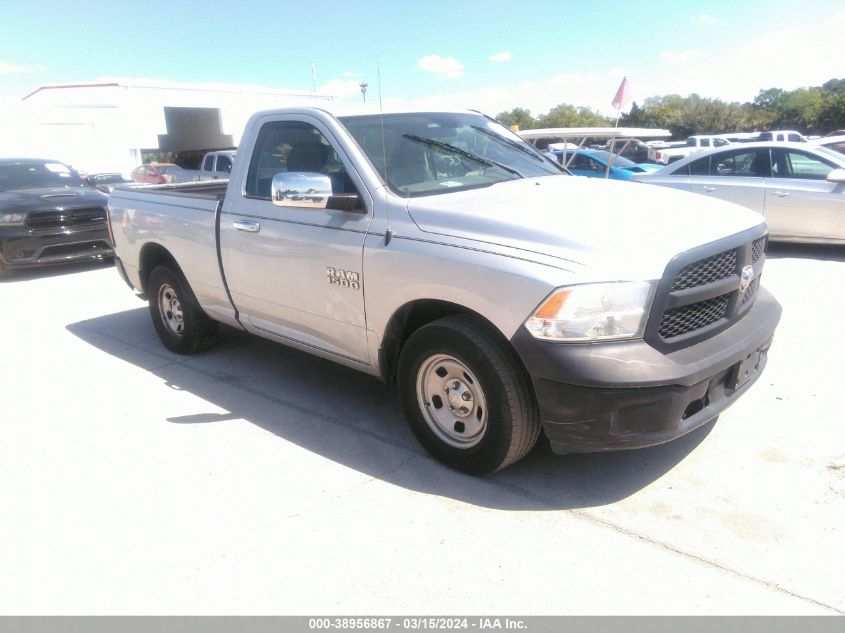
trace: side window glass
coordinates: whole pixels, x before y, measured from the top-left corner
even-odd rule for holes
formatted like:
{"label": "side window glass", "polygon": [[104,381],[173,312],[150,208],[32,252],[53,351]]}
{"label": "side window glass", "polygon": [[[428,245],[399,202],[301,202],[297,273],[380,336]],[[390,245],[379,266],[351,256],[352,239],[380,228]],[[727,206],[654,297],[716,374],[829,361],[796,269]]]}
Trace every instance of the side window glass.
{"label": "side window glass", "polygon": [[689,171],[689,175],[694,176],[705,176],[709,174],[709,167],[710,157],[705,157],[707,158],[700,159],[693,162],[688,165]]}
{"label": "side window glass", "polygon": [[246,194],[269,199],[273,175],[283,172],[309,172],[326,174],[331,178],[333,193],[352,193],[356,191],[336,153],[323,134],[311,124],[294,121],[266,123],[261,129],[257,138],[247,177]]}
{"label": "side window glass", "polygon": [[787,139],[791,142],[800,142],[802,141],[801,137],[797,134],[789,134]]}
{"label": "side window glass", "polygon": [[710,139],[700,139],[701,147],[710,147]]}
{"label": "side window glass", "polygon": [[765,177],[768,173],[768,160],[766,151],[753,150],[749,151],[730,152],[717,156],[713,156],[711,160],[711,175],[716,176],[751,177]]}
{"label": "side window glass", "polygon": [[216,171],[230,173],[233,165],[232,160],[228,156],[224,155],[218,155],[217,162]]}
{"label": "side window glass", "polygon": [[204,158],[202,169],[205,171],[212,171],[212,167],[214,156],[210,154]]}
{"label": "side window glass", "polygon": [[598,171],[599,165],[589,157],[581,155],[576,155],[570,167],[574,169],[586,171]]}
{"label": "side window glass", "polygon": [[572,159],[568,166],[571,169],[576,169],[581,170],[585,169],[585,161],[583,157],[579,155],[575,155]]}
{"label": "side window glass", "polygon": [[828,174],[835,167],[814,156],[796,151],[783,150],[778,152],[778,157],[773,166],[773,176],[778,177],[817,180],[825,180]]}

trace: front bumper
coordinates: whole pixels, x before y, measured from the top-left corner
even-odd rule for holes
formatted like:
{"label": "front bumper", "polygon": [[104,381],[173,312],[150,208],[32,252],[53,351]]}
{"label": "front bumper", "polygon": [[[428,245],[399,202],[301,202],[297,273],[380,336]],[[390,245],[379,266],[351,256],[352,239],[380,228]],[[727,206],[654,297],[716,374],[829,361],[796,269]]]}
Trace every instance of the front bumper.
{"label": "front bumper", "polygon": [[109,240],[106,226],[99,226],[79,229],[69,228],[52,231],[36,231],[23,227],[0,227],[0,260],[6,268],[19,269],[51,264],[58,264],[96,258],[111,257],[114,253]]}
{"label": "front bumper", "polygon": [[719,415],[756,381],[766,364],[768,352],[782,309],[771,294],[761,288],[753,306],[745,316],[731,327],[697,344],[666,354],[658,351],[642,340],[583,344],[563,344],[537,341],[523,328],[511,339],[531,378],[538,401],[544,429],[554,451],[561,454],[637,448],[663,443],[684,435]]}

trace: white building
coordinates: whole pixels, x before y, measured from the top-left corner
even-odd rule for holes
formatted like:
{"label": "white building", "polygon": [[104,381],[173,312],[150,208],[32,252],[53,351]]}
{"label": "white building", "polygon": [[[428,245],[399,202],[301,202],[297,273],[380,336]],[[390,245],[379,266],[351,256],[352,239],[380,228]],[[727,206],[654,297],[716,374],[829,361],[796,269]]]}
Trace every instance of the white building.
{"label": "white building", "polygon": [[0,156],[10,156],[54,158],[88,173],[112,171],[127,173],[142,162],[141,150],[177,151],[218,149],[236,147],[248,117],[255,111],[288,106],[330,104],[334,97],[305,92],[268,89],[260,86],[211,84],[186,84],[134,80],[70,85],[45,85],[0,109]]}

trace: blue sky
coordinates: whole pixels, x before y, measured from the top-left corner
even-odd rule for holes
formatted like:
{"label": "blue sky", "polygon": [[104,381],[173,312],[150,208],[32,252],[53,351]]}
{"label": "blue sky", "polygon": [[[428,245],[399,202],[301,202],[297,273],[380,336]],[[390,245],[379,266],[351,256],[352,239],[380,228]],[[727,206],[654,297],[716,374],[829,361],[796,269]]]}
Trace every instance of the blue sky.
{"label": "blue sky", "polygon": [[561,101],[606,110],[623,74],[628,75],[635,99],[673,92],[739,100],[751,99],[761,88],[813,85],[845,73],[840,37],[845,33],[845,8],[841,0],[744,0],[701,2],[665,1],[616,2],[423,0],[411,1],[325,0],[320,2],[179,0],[61,2],[4,0],[0,28],[0,95],[22,95],[43,84],[90,82],[104,78],[143,78],[185,83],[242,83],[310,91],[314,64],[318,89],[345,99],[361,99],[357,86],[362,79],[370,84],[369,99],[377,94],[376,57],[380,59],[383,95],[386,101],[478,107],[494,114],[502,109],[523,105],[538,114]]}

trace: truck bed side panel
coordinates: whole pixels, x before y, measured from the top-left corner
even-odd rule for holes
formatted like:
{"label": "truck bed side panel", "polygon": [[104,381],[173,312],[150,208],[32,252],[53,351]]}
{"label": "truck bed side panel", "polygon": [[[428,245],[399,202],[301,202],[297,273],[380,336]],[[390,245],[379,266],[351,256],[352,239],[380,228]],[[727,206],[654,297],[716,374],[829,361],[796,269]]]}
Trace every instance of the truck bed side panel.
{"label": "truck bed side panel", "polygon": [[115,190],[111,195],[109,207],[117,253],[126,269],[127,275],[136,288],[141,289],[140,261],[143,248],[151,244],[159,245],[169,252],[182,270],[203,309],[213,318],[232,325],[237,325],[234,308],[228,298],[218,262],[216,238],[216,212],[226,186],[191,185],[186,187],[156,187]]}

